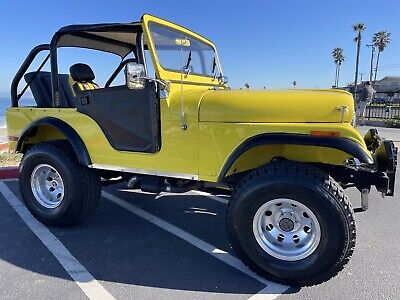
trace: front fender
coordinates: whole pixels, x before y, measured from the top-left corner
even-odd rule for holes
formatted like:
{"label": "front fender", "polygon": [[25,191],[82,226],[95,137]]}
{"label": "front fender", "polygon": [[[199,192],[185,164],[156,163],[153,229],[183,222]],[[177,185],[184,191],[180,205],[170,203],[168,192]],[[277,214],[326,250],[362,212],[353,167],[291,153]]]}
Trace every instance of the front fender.
{"label": "front fender", "polygon": [[373,160],[359,144],[349,139],[338,137],[326,137],[314,136],[299,134],[270,133],[253,136],[245,141],[231,153],[219,175],[218,180],[220,183],[225,178],[229,170],[235,162],[242,154],[251,149],[259,146],[268,145],[292,145],[309,146],[329,148],[338,150],[346,153],[359,160],[360,162],[368,164],[374,164]]}

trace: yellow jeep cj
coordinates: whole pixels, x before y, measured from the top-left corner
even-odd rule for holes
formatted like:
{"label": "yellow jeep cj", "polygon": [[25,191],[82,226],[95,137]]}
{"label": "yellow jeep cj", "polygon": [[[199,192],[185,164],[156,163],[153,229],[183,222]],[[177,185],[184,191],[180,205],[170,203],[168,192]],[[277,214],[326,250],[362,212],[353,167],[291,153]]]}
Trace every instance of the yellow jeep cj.
{"label": "yellow jeep cj", "polygon": [[[259,274],[278,282],[299,285],[313,285],[327,280],[342,270],[355,248],[356,232],[353,209],[343,189],[354,186],[361,192],[361,208],[367,209],[369,192],[373,185],[382,195],[393,196],[394,191],[397,151],[392,141],[380,139],[376,130],[370,130],[364,138],[352,125],[354,108],[352,94],[336,90],[300,90],[266,91],[231,90],[228,86],[214,44],[209,40],[183,27],[150,15],[144,15],[139,23],[76,25],[61,28],[48,44],[39,45],[31,51],[14,78],[11,88],[12,105],[6,113],[11,147],[24,154],[20,167],[19,183],[26,206],[37,219],[50,226],[69,226],[82,221],[95,209],[101,195],[102,185],[124,182],[131,188],[153,193],[167,192],[182,193],[197,189],[231,195],[227,211],[227,231],[232,247],[243,263]],[[70,67],[70,74],[59,74],[57,57],[62,47],[86,48],[121,58],[104,86],[97,85],[92,67],[78,61]],[[19,107],[19,100],[29,86],[36,102],[34,107]],[[35,72],[26,72],[41,51],[48,54]],[[27,85],[19,94],[18,86],[23,77]],[[51,72],[41,71],[48,61]],[[119,74],[122,78],[120,86],[114,82]]]}

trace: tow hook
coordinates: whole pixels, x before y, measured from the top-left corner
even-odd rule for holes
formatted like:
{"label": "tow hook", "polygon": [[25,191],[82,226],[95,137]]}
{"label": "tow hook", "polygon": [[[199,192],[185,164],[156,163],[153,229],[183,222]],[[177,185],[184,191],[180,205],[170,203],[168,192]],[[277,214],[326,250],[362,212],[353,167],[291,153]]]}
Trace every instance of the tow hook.
{"label": "tow hook", "polygon": [[361,194],[361,209],[364,211],[368,210],[369,195],[370,191],[369,189],[365,188],[366,189],[362,189]]}

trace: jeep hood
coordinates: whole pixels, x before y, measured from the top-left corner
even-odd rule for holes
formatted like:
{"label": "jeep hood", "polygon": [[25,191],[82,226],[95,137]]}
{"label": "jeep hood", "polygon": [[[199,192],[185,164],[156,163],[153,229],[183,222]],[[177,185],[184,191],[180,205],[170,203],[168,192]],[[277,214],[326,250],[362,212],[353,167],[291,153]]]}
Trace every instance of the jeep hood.
{"label": "jeep hood", "polygon": [[255,123],[272,123],[295,123],[316,122],[320,123],[329,122],[334,123],[341,122],[342,114],[339,109],[341,107],[347,107],[347,112],[344,113],[344,122],[351,122],[353,116],[354,106],[353,98],[351,94],[343,91],[333,90],[306,90],[260,91],[238,90],[218,90],[206,93],[202,98],[200,105],[199,122],[223,122],[246,123],[250,122]]}

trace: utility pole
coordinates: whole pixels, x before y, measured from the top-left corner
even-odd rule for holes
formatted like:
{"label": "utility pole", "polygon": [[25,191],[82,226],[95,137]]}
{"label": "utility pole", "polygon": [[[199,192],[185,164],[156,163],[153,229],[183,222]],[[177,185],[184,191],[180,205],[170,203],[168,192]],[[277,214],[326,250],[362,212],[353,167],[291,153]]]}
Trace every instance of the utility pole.
{"label": "utility pole", "polygon": [[369,80],[372,85],[373,71],[373,67],[374,57],[376,49],[375,45],[373,44],[369,44],[371,45],[367,45],[367,47],[371,48],[371,53],[370,70],[370,75]]}
{"label": "utility pole", "polygon": [[363,82],[363,75],[366,75],[366,73],[360,73],[360,77],[361,85]]}

